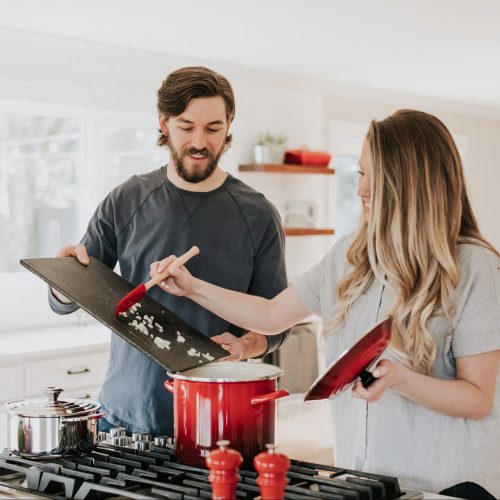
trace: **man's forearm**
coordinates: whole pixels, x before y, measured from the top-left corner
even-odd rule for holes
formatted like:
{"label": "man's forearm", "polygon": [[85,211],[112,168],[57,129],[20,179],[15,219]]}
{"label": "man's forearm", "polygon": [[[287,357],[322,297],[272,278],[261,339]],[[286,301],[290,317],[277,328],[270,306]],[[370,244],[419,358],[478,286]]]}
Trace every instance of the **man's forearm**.
{"label": "man's forearm", "polygon": [[55,298],[60,302],[63,304],[71,304],[73,301],[52,287],[50,287],[50,291]]}
{"label": "man's forearm", "polygon": [[53,293],[51,287],[47,287],[49,288],[48,294],[49,304],[51,308],[55,313],[64,315],[69,314],[80,308],[75,302],[65,303],[61,302]]}

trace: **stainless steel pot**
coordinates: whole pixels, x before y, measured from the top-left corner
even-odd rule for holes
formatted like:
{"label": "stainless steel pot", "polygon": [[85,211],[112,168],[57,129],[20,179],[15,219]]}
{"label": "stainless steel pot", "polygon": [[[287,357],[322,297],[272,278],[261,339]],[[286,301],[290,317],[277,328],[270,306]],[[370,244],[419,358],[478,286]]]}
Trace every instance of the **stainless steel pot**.
{"label": "stainless steel pot", "polygon": [[5,404],[8,414],[8,447],[12,452],[28,458],[66,455],[67,454],[82,454],[90,452],[97,443],[98,429],[98,421],[105,414],[99,413],[100,404],[92,401],[69,398],[62,400],[57,398],[64,389],[49,387],[43,391],[47,397],[30,400],[20,400],[10,401]]}

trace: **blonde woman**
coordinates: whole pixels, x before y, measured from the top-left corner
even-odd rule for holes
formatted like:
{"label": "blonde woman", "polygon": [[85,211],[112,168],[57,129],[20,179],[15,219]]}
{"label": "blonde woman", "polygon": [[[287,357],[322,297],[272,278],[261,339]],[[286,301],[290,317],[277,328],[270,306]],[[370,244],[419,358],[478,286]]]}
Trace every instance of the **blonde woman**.
{"label": "blonde woman", "polygon": [[[497,383],[500,355],[500,258],[498,253],[481,235],[467,195],[459,153],[447,128],[435,116],[412,110],[401,110],[383,120],[371,123],[360,157],[359,188],[364,214],[360,227],[354,235],[340,240],[318,264],[294,282],[292,286],[270,300],[229,291],[194,278],[186,269],[171,269],[172,276],[162,286],[168,293],[187,297],[228,321],[248,330],[270,335],[279,333],[314,313],[322,316],[325,329],[325,352],[328,363],[353,344],[376,322],[389,315],[393,317],[392,345],[373,371],[377,380],[366,390],[358,381],[352,390],[332,400],[335,461],[339,466],[397,476],[406,487],[436,492],[468,481],[487,489],[496,498],[500,498],[500,389]],[[152,275],[168,266],[170,258],[152,264]],[[478,491],[461,493],[461,486],[452,490],[454,494],[478,498]]]}

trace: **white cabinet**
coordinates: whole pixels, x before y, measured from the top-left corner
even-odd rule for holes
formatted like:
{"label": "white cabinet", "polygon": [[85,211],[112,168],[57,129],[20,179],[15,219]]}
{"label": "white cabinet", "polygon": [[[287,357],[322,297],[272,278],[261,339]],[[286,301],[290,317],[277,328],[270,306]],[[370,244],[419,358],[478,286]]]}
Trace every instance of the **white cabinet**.
{"label": "white cabinet", "polygon": [[56,386],[64,389],[63,395],[67,395],[70,390],[74,393],[76,389],[100,385],[104,377],[108,361],[108,352],[104,351],[94,351],[89,353],[50,357],[30,362],[25,365],[25,396],[32,396],[40,394],[42,389],[49,386]]}
{"label": "white cabinet", "polygon": [[7,415],[4,405],[5,401],[21,398],[23,397],[24,373],[24,368],[22,364],[8,365],[3,364],[0,368],[0,453],[7,445],[6,439],[7,433]]}
{"label": "white cabinet", "polygon": [[0,451],[7,447],[7,417],[5,405],[5,401],[43,396],[42,390],[46,387],[55,386],[65,389],[60,398],[69,397],[96,400],[107,368],[109,355],[109,342],[100,344],[60,349],[56,349],[5,356],[0,356]]}
{"label": "white cabinet", "polygon": [[21,364],[16,364],[14,365],[5,365],[0,368],[0,401],[4,401],[21,397],[24,393],[24,366]]}
{"label": "white cabinet", "polygon": [[72,389],[65,392],[66,397],[69,397],[77,399],[86,399],[96,401],[100,390],[100,385],[97,386]]}

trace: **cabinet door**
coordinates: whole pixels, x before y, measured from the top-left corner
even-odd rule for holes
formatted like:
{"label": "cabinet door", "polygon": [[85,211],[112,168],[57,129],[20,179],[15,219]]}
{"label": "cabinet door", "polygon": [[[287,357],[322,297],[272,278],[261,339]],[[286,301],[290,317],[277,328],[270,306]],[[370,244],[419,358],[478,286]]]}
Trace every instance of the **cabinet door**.
{"label": "cabinet door", "polygon": [[24,395],[24,371],[22,365],[13,365],[9,366],[0,367],[0,403],[8,400],[21,399]]}
{"label": "cabinet door", "polygon": [[24,395],[24,370],[22,365],[13,365],[0,367],[0,452],[7,447],[7,413],[4,404],[7,401],[11,400],[22,399]]}
{"label": "cabinet door", "polygon": [[7,413],[4,408],[3,405],[0,405],[0,452],[4,450],[7,446]]}
{"label": "cabinet door", "polygon": [[85,387],[80,388],[72,389],[65,391],[64,396],[79,399],[86,399],[96,401],[100,390],[100,384],[99,386]]}
{"label": "cabinet door", "polygon": [[28,397],[36,395],[41,395],[42,391],[45,387],[54,386],[60,387],[64,389],[63,396],[78,388],[99,386],[103,381],[107,367],[109,357],[108,352],[98,351],[97,352],[61,357],[48,358],[27,363],[25,367],[25,392]]}

